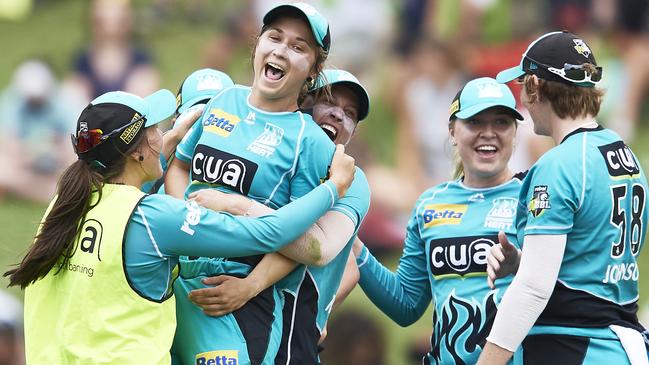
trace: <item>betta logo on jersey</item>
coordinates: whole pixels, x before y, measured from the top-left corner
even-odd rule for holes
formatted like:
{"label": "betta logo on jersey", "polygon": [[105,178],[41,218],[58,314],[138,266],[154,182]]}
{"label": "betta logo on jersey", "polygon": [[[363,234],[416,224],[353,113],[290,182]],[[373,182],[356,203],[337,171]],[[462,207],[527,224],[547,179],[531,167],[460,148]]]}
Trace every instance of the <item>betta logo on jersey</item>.
{"label": "betta logo on jersey", "polygon": [[540,185],[534,187],[533,196],[529,203],[529,212],[535,217],[539,216],[547,209],[551,209],[550,201],[550,197],[547,185]]}
{"label": "betta logo on jersey", "polygon": [[200,353],[196,355],[195,360],[196,360],[195,365],[239,365],[238,356],[238,350],[221,350],[219,351],[213,351]]}
{"label": "betta logo on jersey", "polygon": [[221,109],[211,109],[209,114],[202,122],[204,131],[216,134],[223,137],[228,137],[236,127],[240,120],[240,118],[235,115],[226,112]]}
{"label": "betta logo on jersey", "polygon": [[256,163],[241,157],[234,155],[200,144],[195,149],[192,161],[192,180],[205,183],[218,185],[227,187],[243,195],[247,195],[258,167]]}
{"label": "betta logo on jersey", "polygon": [[597,147],[604,158],[608,171],[612,179],[616,179],[633,178],[638,176],[640,172],[638,165],[633,154],[628,146],[621,141],[617,141],[607,145]]}
{"label": "betta logo on jersey", "polygon": [[430,262],[430,267],[431,273],[436,280],[452,277],[477,276],[485,274],[488,253],[490,249],[498,241],[496,236],[473,236],[469,237],[458,237],[433,240],[429,243],[428,255]]}
{"label": "betta logo on jersey", "polygon": [[441,225],[456,225],[460,224],[463,217],[467,210],[468,205],[458,204],[429,204],[424,207],[423,217],[424,223],[424,228]]}

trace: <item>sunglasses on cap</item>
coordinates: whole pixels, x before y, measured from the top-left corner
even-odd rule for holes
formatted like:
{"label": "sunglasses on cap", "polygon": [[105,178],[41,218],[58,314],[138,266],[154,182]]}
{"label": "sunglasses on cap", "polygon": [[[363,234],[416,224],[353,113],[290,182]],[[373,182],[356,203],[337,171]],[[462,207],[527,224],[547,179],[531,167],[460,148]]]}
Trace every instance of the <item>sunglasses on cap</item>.
{"label": "sunglasses on cap", "polygon": [[137,123],[142,121],[146,122],[146,117],[143,115],[133,120],[127,124],[104,135],[102,129],[96,129],[88,130],[85,122],[81,122],[80,130],[77,137],[75,134],[71,134],[72,144],[76,154],[82,154],[89,151],[113,136],[123,131],[129,127]]}
{"label": "sunglasses on cap", "polygon": [[[556,68],[546,64],[537,61],[531,58],[526,56],[528,60],[543,67],[550,72],[566,80],[574,83],[589,82],[595,84],[602,80],[602,66],[595,66],[595,72],[591,74],[586,65],[588,64],[578,64],[578,65],[566,63],[564,64],[563,68]],[[522,81],[520,77],[518,81]]]}

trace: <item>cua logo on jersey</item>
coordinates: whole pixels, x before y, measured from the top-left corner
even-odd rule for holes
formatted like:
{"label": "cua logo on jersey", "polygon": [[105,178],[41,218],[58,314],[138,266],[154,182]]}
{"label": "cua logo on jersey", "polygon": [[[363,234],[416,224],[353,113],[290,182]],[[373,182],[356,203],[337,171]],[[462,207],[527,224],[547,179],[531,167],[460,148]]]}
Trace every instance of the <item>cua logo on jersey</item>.
{"label": "cua logo on jersey", "polygon": [[205,352],[197,354],[195,358],[196,362],[195,365],[238,365],[238,350],[221,350],[215,351]]}
{"label": "cua logo on jersey", "polygon": [[204,131],[210,132],[218,135],[224,137],[228,137],[235,128],[241,119],[235,115],[227,113],[221,109],[211,109],[209,115],[203,119],[202,123]]}
{"label": "cua logo on jersey", "polygon": [[460,224],[462,218],[467,211],[468,205],[460,204],[430,204],[425,206],[423,212],[424,228],[428,228],[432,226],[445,225],[455,225]]}
{"label": "cua logo on jersey", "polygon": [[534,186],[533,196],[529,203],[529,212],[535,217],[539,216],[547,209],[551,209],[550,200],[550,196],[548,192],[548,187],[545,185]]}
{"label": "cua logo on jersey", "polygon": [[196,146],[192,160],[192,180],[211,184],[215,184],[227,187],[243,195],[247,195],[258,167],[256,163],[241,157],[200,144]]}
{"label": "cua logo on jersey", "polygon": [[497,198],[492,201],[492,207],[485,218],[484,227],[489,228],[494,228],[500,230],[508,229],[512,227],[518,203],[518,200],[514,198]]}
{"label": "cua logo on jersey", "polygon": [[428,254],[430,262],[430,270],[434,278],[438,280],[449,277],[485,275],[486,271],[486,266],[489,249],[498,241],[496,236],[472,236],[468,237],[458,237],[432,240],[429,244]]}
{"label": "cua logo on jersey", "polygon": [[617,141],[607,145],[597,147],[604,158],[608,171],[612,179],[616,179],[633,178],[639,175],[640,171],[635,158],[629,147],[621,141]]}

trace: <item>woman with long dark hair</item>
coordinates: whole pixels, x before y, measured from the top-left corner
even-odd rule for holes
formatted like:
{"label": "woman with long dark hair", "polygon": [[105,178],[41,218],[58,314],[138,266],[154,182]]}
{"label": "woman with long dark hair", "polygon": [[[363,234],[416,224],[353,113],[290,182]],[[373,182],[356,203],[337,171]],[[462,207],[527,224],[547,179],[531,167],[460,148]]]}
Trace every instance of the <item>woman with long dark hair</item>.
{"label": "woman with long dark hair", "polygon": [[162,135],[156,125],[174,112],[175,99],[169,90],[160,90],[143,99],[124,92],[109,92],[92,101],[81,113],[72,140],[79,159],[64,172],[57,189],[57,195],[49,206],[33,244],[20,264],[5,274],[13,284],[25,289],[25,329],[27,361],[31,363],[124,363],[169,364],[169,353],[175,329],[175,302],[172,295],[173,272],[180,255],[192,255],[229,257],[272,252],[298,237],[344,193],[353,180],[353,159],[343,154],[344,148],[339,146],[332,162],[330,179],[304,197],[269,215],[259,218],[235,217],[205,210],[192,202],[184,202],[165,195],[146,195],[139,190],[143,182],[161,177],[160,152],[163,146]]}

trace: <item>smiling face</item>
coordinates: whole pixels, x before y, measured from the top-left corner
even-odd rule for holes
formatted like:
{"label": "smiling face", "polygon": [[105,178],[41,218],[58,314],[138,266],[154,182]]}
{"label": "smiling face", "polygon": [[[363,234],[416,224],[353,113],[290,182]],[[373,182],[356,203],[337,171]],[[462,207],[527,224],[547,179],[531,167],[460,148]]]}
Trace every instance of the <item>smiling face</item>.
{"label": "smiling face", "polygon": [[253,64],[254,74],[254,79],[252,87],[251,101],[257,106],[267,109],[266,105],[283,106],[287,111],[297,109],[297,98],[308,77],[314,77],[315,71],[316,54],[318,47],[311,30],[307,23],[302,18],[288,17],[284,16],[277,19],[261,34],[255,47]]}
{"label": "smiling face", "polygon": [[357,95],[348,88],[342,85],[334,84],[331,91],[332,97],[329,99],[325,92],[314,102],[312,94],[304,101],[303,106],[307,108],[312,108],[312,115],[315,122],[321,127],[334,143],[346,145],[350,142],[358,123],[359,107],[359,101]]}
{"label": "smiling face", "polygon": [[508,180],[511,176],[511,172],[508,168],[507,164],[512,154],[515,135],[517,129],[515,118],[508,112],[500,108],[496,107],[487,109],[467,119],[458,119],[453,122],[449,129],[452,138],[456,141],[458,152],[464,167],[465,185],[476,187],[495,186]]}

